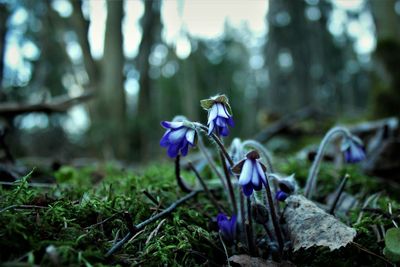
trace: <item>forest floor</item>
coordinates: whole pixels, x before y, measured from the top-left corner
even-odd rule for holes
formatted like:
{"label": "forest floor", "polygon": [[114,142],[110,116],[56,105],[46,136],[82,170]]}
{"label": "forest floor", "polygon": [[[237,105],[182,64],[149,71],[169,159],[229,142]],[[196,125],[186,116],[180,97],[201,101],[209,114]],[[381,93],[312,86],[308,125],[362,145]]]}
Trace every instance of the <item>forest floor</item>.
{"label": "forest floor", "polygon": [[[169,163],[155,163],[138,172],[120,169],[110,164],[91,166],[80,168],[64,166],[57,171],[49,174],[55,180],[44,187],[33,183],[40,170],[34,169],[30,174],[11,185],[3,185],[0,189],[0,241],[1,261],[3,266],[107,266],[111,265],[134,266],[221,266],[227,264],[227,257],[220,239],[215,218],[218,212],[205,193],[201,192],[164,217],[139,229],[121,249],[109,256],[106,255],[110,248],[130,232],[134,226],[159,213],[178,199],[186,195],[176,183],[173,162]],[[321,168],[316,200],[323,203],[328,195],[334,191],[345,173],[350,175],[345,191],[360,203],[350,210],[336,214],[342,221],[356,229],[357,233],[354,243],[333,251],[326,248],[319,247],[287,253],[286,259],[298,266],[385,266],[390,264],[383,254],[384,244],[381,229],[393,227],[391,219],[386,218],[389,202],[394,212],[399,212],[399,189],[388,185],[377,178],[364,175],[356,165],[346,165],[338,170],[333,163],[324,163]],[[310,164],[307,160],[299,160],[293,157],[277,159],[276,169],[283,173],[294,173],[300,185],[304,185]],[[370,212],[365,211],[360,219],[361,207],[370,196],[375,196],[369,204]],[[221,204],[227,206],[222,190],[215,189],[216,197]],[[195,178],[192,173],[182,172],[186,180],[194,182]],[[240,247],[234,254],[245,253]],[[233,251],[228,248],[228,255],[232,256]]]}

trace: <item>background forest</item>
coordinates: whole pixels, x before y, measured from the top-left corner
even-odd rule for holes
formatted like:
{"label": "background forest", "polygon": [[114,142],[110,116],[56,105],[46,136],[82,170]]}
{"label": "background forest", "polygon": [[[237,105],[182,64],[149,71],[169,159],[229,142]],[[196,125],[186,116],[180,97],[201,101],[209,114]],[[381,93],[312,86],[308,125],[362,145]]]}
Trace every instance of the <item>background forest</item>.
{"label": "background forest", "polygon": [[171,120],[174,114],[185,114],[192,120],[205,120],[205,114],[199,105],[199,100],[218,93],[226,93],[232,103],[236,126],[233,134],[244,138],[253,136],[276,119],[306,108],[311,108],[330,118],[354,119],[398,115],[400,102],[398,64],[400,56],[400,1],[392,0],[375,1],[349,0],[266,1],[256,0],[245,3],[241,1],[167,1],[139,0],[117,1],[72,1],[62,0],[42,1],[26,0],[22,1],[2,0],[0,4],[0,103],[1,128],[7,132],[5,138],[16,157],[52,157],[62,162],[77,157],[143,161],[160,154],[158,142],[164,130],[158,125],[161,120]]}

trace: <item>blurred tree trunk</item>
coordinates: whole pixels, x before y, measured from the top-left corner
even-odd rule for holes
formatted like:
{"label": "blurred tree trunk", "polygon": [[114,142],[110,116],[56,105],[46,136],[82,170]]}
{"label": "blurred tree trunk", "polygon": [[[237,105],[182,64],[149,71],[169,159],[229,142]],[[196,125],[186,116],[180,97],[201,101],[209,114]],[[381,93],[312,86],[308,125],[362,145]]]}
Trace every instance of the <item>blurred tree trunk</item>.
{"label": "blurred tree trunk", "polygon": [[182,73],[183,71],[182,80],[182,86],[184,114],[189,120],[196,121],[199,119],[198,109],[199,99],[198,93],[199,91],[197,80],[196,73],[194,66],[193,67],[194,62],[188,59],[183,61],[182,62]]}
{"label": "blurred tree trunk", "polygon": [[113,156],[119,158],[123,158],[127,156],[128,148],[126,144],[127,139],[126,134],[126,102],[124,87],[124,76],[123,72],[124,64],[122,28],[123,10],[123,1],[107,1],[107,17],[105,34],[104,53],[101,63],[101,74],[99,88],[99,94],[97,112],[100,116],[102,120],[106,118],[107,122],[105,125],[109,129],[103,129],[107,132],[106,141],[112,149]]}
{"label": "blurred tree trunk", "polygon": [[82,9],[82,0],[70,0],[73,7],[73,12],[71,18],[72,23],[74,27],[76,34],[82,50],[84,65],[90,81],[92,84],[96,82],[98,78],[98,69],[97,62],[93,58],[91,54],[89,41],[88,37],[89,25],[89,21],[85,19]]}
{"label": "blurred tree trunk", "polygon": [[[340,95],[344,94],[353,96],[353,89],[342,85],[339,76],[345,65],[344,49],[335,44],[327,26],[330,13],[332,9],[332,4],[326,1],[321,1],[316,4],[308,4],[304,1],[279,0],[270,2],[267,18],[269,29],[265,54],[270,83],[266,90],[265,99],[269,110],[273,113],[283,114],[296,111],[305,106],[311,106],[335,113],[342,108],[344,103],[338,100]],[[310,18],[307,12],[308,7],[314,9],[314,15],[317,11],[318,17]],[[347,97],[345,101],[353,101]]]}
{"label": "blurred tree trunk", "polygon": [[375,23],[377,36],[378,40],[391,39],[400,40],[400,34],[399,21],[400,19],[398,15],[396,14],[395,9],[396,0],[386,0],[384,1],[374,0],[369,2]]}
{"label": "blurred tree trunk", "polygon": [[[71,0],[74,10],[71,18],[71,22],[74,27],[83,55],[83,60],[84,66],[89,78],[89,83],[87,86],[94,89],[96,96],[94,100],[89,105],[89,112],[91,120],[91,126],[90,139],[97,153],[102,153],[107,158],[126,158],[129,150],[127,136],[126,117],[126,100],[124,88],[124,75],[123,73],[125,60],[123,53],[122,21],[123,17],[123,1],[106,1],[107,7],[107,15],[104,44],[104,52],[102,60],[99,62],[92,57],[88,36],[89,26],[90,22],[86,20],[82,11],[82,1],[77,1]],[[99,143],[103,145],[98,146]]]}
{"label": "blurred tree trunk", "polygon": [[267,19],[269,24],[268,41],[266,48],[266,59],[270,80],[270,85],[267,92],[267,102],[271,111],[278,113],[283,113],[293,111],[302,106],[308,105],[311,99],[310,88],[310,81],[308,73],[311,65],[309,49],[306,42],[307,38],[303,35],[307,33],[307,22],[304,15],[306,4],[304,1],[280,0],[282,1],[270,1]]}
{"label": "blurred tree trunk", "polygon": [[4,60],[6,41],[7,26],[6,24],[8,19],[9,13],[8,11],[5,3],[0,3],[0,89],[2,88],[2,84],[4,72],[4,64],[5,64]]}
{"label": "blurred tree trunk", "polygon": [[142,39],[139,46],[139,51],[137,61],[137,68],[140,74],[139,83],[138,115],[136,121],[136,134],[138,135],[134,140],[140,141],[134,145],[139,148],[141,159],[147,159],[151,145],[149,144],[152,134],[152,128],[155,127],[154,124],[153,104],[151,94],[152,96],[152,82],[149,76],[150,65],[149,62],[149,57],[151,53],[153,45],[160,39],[161,27],[160,12],[161,0],[144,0],[145,10],[141,21],[142,27]]}
{"label": "blurred tree trunk", "polygon": [[373,117],[383,117],[396,115],[400,117],[399,105],[400,105],[400,46],[400,19],[395,10],[395,0],[388,0],[384,1],[369,1],[376,28],[377,46],[374,55],[374,66],[375,74],[371,97],[373,113]]}

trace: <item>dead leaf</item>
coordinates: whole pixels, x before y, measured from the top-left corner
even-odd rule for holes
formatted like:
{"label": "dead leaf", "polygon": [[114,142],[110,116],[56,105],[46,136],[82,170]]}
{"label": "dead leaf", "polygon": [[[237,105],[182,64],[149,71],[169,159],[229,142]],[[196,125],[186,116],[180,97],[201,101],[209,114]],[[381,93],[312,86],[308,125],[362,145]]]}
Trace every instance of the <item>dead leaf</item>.
{"label": "dead leaf", "polygon": [[245,267],[294,267],[295,265],[287,261],[277,262],[266,260],[262,258],[256,257],[252,257],[248,255],[244,254],[240,254],[242,255],[236,255],[232,256],[228,259],[230,263],[231,263],[235,264],[232,266],[240,265],[238,266]]}
{"label": "dead leaf", "polygon": [[286,199],[287,207],[284,214],[287,224],[290,237],[295,252],[301,248],[309,248],[313,246],[323,246],[328,247],[331,251],[339,248],[345,246],[353,240],[356,235],[356,230],[346,225],[338,220],[334,217],[318,207],[315,203],[300,195],[293,195]]}

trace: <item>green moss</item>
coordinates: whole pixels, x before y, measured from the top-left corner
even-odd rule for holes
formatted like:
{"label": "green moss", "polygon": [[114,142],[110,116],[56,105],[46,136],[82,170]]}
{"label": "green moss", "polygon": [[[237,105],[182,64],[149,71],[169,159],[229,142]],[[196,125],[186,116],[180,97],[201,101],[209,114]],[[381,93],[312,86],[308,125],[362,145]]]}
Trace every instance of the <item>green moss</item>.
{"label": "green moss", "polygon": [[[145,168],[139,173],[120,169],[110,165],[82,168],[62,167],[55,175],[58,184],[52,189],[34,188],[28,186],[29,175],[22,179],[12,187],[1,188],[0,221],[0,236],[1,262],[13,265],[20,264],[55,265],[54,261],[63,266],[115,266],[136,265],[157,266],[161,265],[174,266],[223,265],[226,257],[224,253],[212,219],[216,216],[217,212],[206,196],[201,194],[178,208],[168,217],[148,225],[109,260],[103,256],[116,240],[120,239],[128,233],[123,213],[128,211],[135,223],[139,223],[157,213],[157,206],[142,193],[144,189],[151,193],[164,208],[185,194],[176,186],[173,164],[154,164]],[[361,202],[370,195],[379,191],[382,186],[375,178],[364,176],[356,165],[347,165],[338,171],[333,164],[323,163],[319,176],[317,198],[322,200],[334,190],[345,173],[349,173],[351,177],[346,187],[346,191],[358,197]],[[299,266],[352,266],[357,265],[382,266],[383,261],[352,245],[333,252],[319,248],[293,253],[289,258]],[[369,251],[381,256],[385,244],[376,242],[376,237],[370,225],[381,224],[385,227],[393,227],[390,220],[372,213],[365,213],[361,221],[357,223],[359,210],[353,210],[346,219],[358,232],[356,242]],[[293,158],[282,160],[274,167],[282,173],[295,173],[300,183],[304,185],[310,163]],[[392,197],[383,193],[376,203],[376,207],[387,211],[387,206],[390,201],[395,212],[399,209],[399,205]],[[11,205],[36,205],[44,208],[12,208]],[[182,174],[189,183],[194,183],[193,175],[183,171]],[[55,254],[48,253],[53,249]]]}
{"label": "green moss", "polygon": [[[158,199],[165,207],[184,194],[176,187],[173,166],[169,165],[156,165],[148,167],[140,175],[118,169],[111,165],[79,169],[63,166],[55,175],[58,184],[54,189],[46,190],[29,187],[27,182],[29,176],[24,178],[10,189],[1,189],[1,209],[7,208],[0,215],[0,234],[1,262],[33,263],[44,265],[53,264],[54,259],[45,250],[54,245],[58,263],[62,265],[92,265],[139,264],[144,261],[154,265],[165,264],[171,266],[178,265],[183,266],[205,261],[195,253],[200,250],[204,255],[213,254],[218,240],[208,229],[209,219],[217,214],[205,198],[200,201],[190,201],[176,211],[172,217],[166,219],[155,236],[147,242],[147,239],[160,222],[149,225],[132,241],[125,245],[123,251],[110,260],[104,258],[104,254],[111,246],[115,238],[124,236],[128,231],[122,213],[127,211],[131,214],[134,223],[138,223],[155,214],[155,206],[141,191],[146,190]],[[39,205],[45,208],[9,208],[13,205]],[[193,176],[183,172],[189,182],[193,182]],[[111,217],[111,219],[99,225],[97,223]]]}

